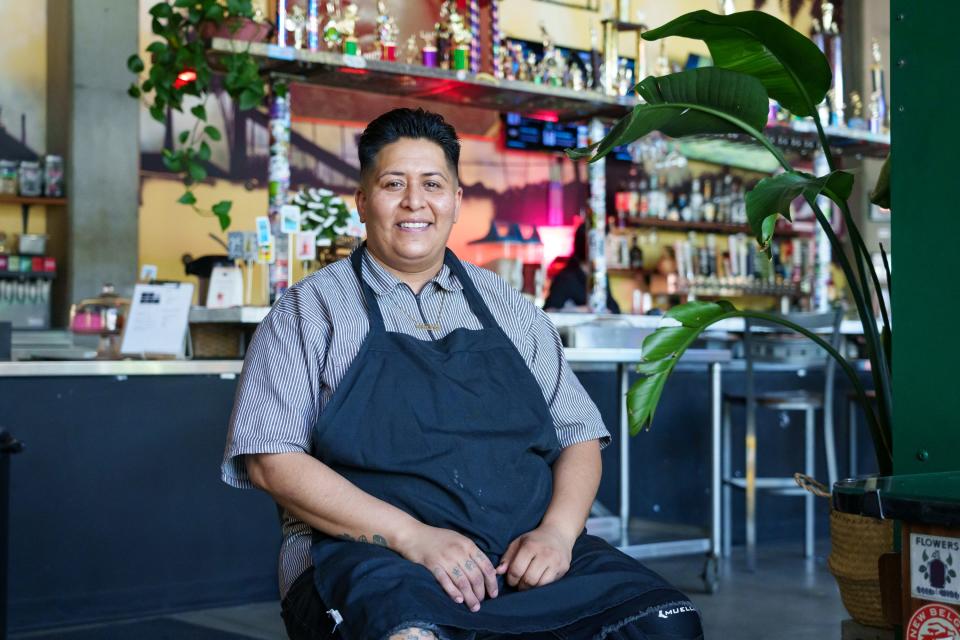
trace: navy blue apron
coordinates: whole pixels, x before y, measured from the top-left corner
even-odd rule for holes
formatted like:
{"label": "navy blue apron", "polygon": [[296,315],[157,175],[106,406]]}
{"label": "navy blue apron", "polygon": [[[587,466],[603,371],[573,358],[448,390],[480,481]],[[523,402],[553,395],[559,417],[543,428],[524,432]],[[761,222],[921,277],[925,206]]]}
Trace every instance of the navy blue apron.
{"label": "navy blue apron", "polygon": [[[350,257],[366,303],[371,328],[356,357],[315,426],[314,455],[364,491],[403,510],[425,524],[454,530],[472,539],[496,567],[511,540],[539,526],[552,494],[552,464],[561,452],[554,425],[540,387],[513,343],[497,324],[459,260],[447,249],[444,261],[461,283],[470,308],[483,325],[482,330],[456,329],[438,341],[423,341],[408,335],[386,331],[375,294],[361,276],[364,246]],[[380,640],[401,629],[414,626],[438,631],[441,638],[469,639],[477,632],[528,633],[553,630],[604,611],[650,591],[670,587],[662,578],[600,539],[583,533],[575,543],[570,571],[555,583],[521,592],[506,586],[501,575],[497,598],[483,600],[479,613],[451,600],[427,568],[407,560],[387,547],[332,538],[317,532],[312,546],[315,586],[324,602],[341,613],[343,636],[349,640]],[[390,531],[370,531],[384,536],[389,543]]]}

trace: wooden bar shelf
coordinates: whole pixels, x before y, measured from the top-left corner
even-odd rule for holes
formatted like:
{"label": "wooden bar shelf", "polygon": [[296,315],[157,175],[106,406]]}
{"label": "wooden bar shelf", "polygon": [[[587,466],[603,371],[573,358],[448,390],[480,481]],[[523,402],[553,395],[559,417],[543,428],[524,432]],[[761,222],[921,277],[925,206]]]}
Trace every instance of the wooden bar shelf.
{"label": "wooden bar shelf", "polygon": [[61,206],[67,206],[67,198],[59,198],[36,196],[24,196],[4,195],[0,194],[0,204],[22,205]]}

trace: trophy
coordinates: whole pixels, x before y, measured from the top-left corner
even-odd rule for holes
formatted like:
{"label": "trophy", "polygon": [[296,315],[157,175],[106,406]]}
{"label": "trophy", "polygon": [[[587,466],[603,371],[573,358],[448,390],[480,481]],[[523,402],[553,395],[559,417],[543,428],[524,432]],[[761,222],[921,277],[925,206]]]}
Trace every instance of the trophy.
{"label": "trophy", "polygon": [[633,71],[627,66],[627,62],[624,58],[619,60],[617,75],[617,89],[618,95],[625,96],[629,94],[631,89],[634,85],[633,80]]}
{"label": "trophy", "polygon": [[566,63],[559,51],[556,48],[551,37],[546,29],[545,25],[541,21],[540,26],[543,50],[543,57],[538,68],[538,75],[542,83],[552,86],[562,86],[564,77],[566,70]]}
{"label": "trophy", "polygon": [[388,15],[386,9],[386,3],[382,0],[378,0],[377,6],[378,10],[378,15],[376,21],[376,30],[377,38],[381,59],[387,61],[395,62],[397,58],[397,40],[399,35],[399,31],[394,18]]}
{"label": "trophy", "polygon": [[839,127],[845,126],[844,86],[842,58],[842,37],[839,31],[839,26],[834,20],[834,12],[835,8],[832,2],[823,2],[823,30],[829,44],[830,55],[828,56],[833,74],[833,83],[831,106],[829,116],[829,124]]}
{"label": "trophy", "polygon": [[412,35],[407,38],[404,50],[404,62],[407,64],[417,64],[418,51],[417,44],[417,35]]}
{"label": "trophy", "polygon": [[533,81],[535,83],[539,84],[542,80],[542,78],[538,72],[538,62],[534,52],[530,51],[527,54],[520,71],[521,80]]}
{"label": "trophy", "polygon": [[294,5],[291,11],[287,13],[284,23],[285,29],[293,34],[294,38],[294,48],[299,50],[303,48],[304,36],[307,24],[307,18],[304,9],[299,5]]}
{"label": "trophy", "polygon": [[867,124],[863,117],[863,111],[864,105],[861,97],[859,91],[853,91],[849,93],[850,108],[849,106],[850,116],[848,119],[848,127],[856,129],[867,129]]}
{"label": "trophy", "polygon": [[436,32],[423,31],[420,36],[424,43],[422,48],[421,59],[423,66],[433,68],[438,67],[439,63],[437,40],[437,36]]}
{"label": "trophy", "polygon": [[579,92],[585,89],[587,85],[585,81],[584,73],[581,67],[574,63],[569,64],[570,70],[570,78],[569,87],[575,91]]}
{"label": "trophy", "polygon": [[328,19],[323,28],[323,40],[329,49],[335,50],[341,48],[342,36],[338,19],[340,13],[336,2],[330,1],[326,3]]}
{"label": "trophy", "polygon": [[452,70],[469,70],[471,45],[473,40],[473,36],[466,24],[463,17],[454,7],[449,16],[449,27],[453,44]]}
{"label": "trophy", "polygon": [[[828,55],[826,37],[823,27],[815,17],[812,21],[812,34],[811,39],[821,52],[826,56]],[[830,111],[829,96],[825,96],[823,100],[817,107],[818,117],[822,123],[829,123],[830,117]]]}
{"label": "trophy", "polygon": [[656,76],[661,77],[671,74],[671,69],[669,59],[666,53],[665,42],[661,39],[659,53],[656,64]]}
{"label": "trophy", "polygon": [[452,55],[451,51],[452,45],[451,16],[456,13],[456,0],[444,0],[440,7],[440,14],[439,19],[434,28],[435,37],[434,44],[437,52],[438,66],[447,69],[451,68],[451,61]]}
{"label": "trophy", "polygon": [[869,128],[872,133],[882,133],[889,127],[887,103],[885,93],[884,70],[882,64],[881,52],[879,42],[873,38],[872,45],[872,51],[873,63],[870,68],[872,88],[870,99]]}
{"label": "trophy", "polygon": [[339,23],[339,27],[343,43],[343,53],[349,55],[360,55],[359,43],[355,36],[356,24],[359,12],[358,6],[351,0],[347,4],[343,12],[343,16]]}

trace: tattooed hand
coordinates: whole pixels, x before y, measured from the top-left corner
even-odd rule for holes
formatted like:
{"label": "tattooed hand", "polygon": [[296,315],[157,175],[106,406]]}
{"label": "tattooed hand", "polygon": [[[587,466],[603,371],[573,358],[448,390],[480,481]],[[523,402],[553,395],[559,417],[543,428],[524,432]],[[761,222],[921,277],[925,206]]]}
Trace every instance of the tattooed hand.
{"label": "tattooed hand", "polygon": [[458,603],[465,603],[470,610],[475,612],[479,610],[481,601],[488,597],[492,598],[497,596],[498,592],[495,570],[491,562],[469,538],[450,530],[423,525],[404,547],[397,550],[402,556],[427,568],[434,576],[448,595]]}

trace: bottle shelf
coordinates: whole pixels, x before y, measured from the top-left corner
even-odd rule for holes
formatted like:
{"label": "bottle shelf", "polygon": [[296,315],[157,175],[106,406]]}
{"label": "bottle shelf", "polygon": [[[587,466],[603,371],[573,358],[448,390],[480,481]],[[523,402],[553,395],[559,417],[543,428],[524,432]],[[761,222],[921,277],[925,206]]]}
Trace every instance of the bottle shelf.
{"label": "bottle shelf", "polygon": [[[610,232],[615,235],[634,235],[632,230],[646,228],[658,228],[682,232],[693,231],[733,235],[738,234],[751,235],[751,230],[748,224],[723,223],[717,222],[679,221],[655,218],[639,218],[628,221],[625,227],[613,227]],[[778,225],[773,238],[796,237],[809,237],[813,235],[812,231],[798,229],[788,225]]]}

